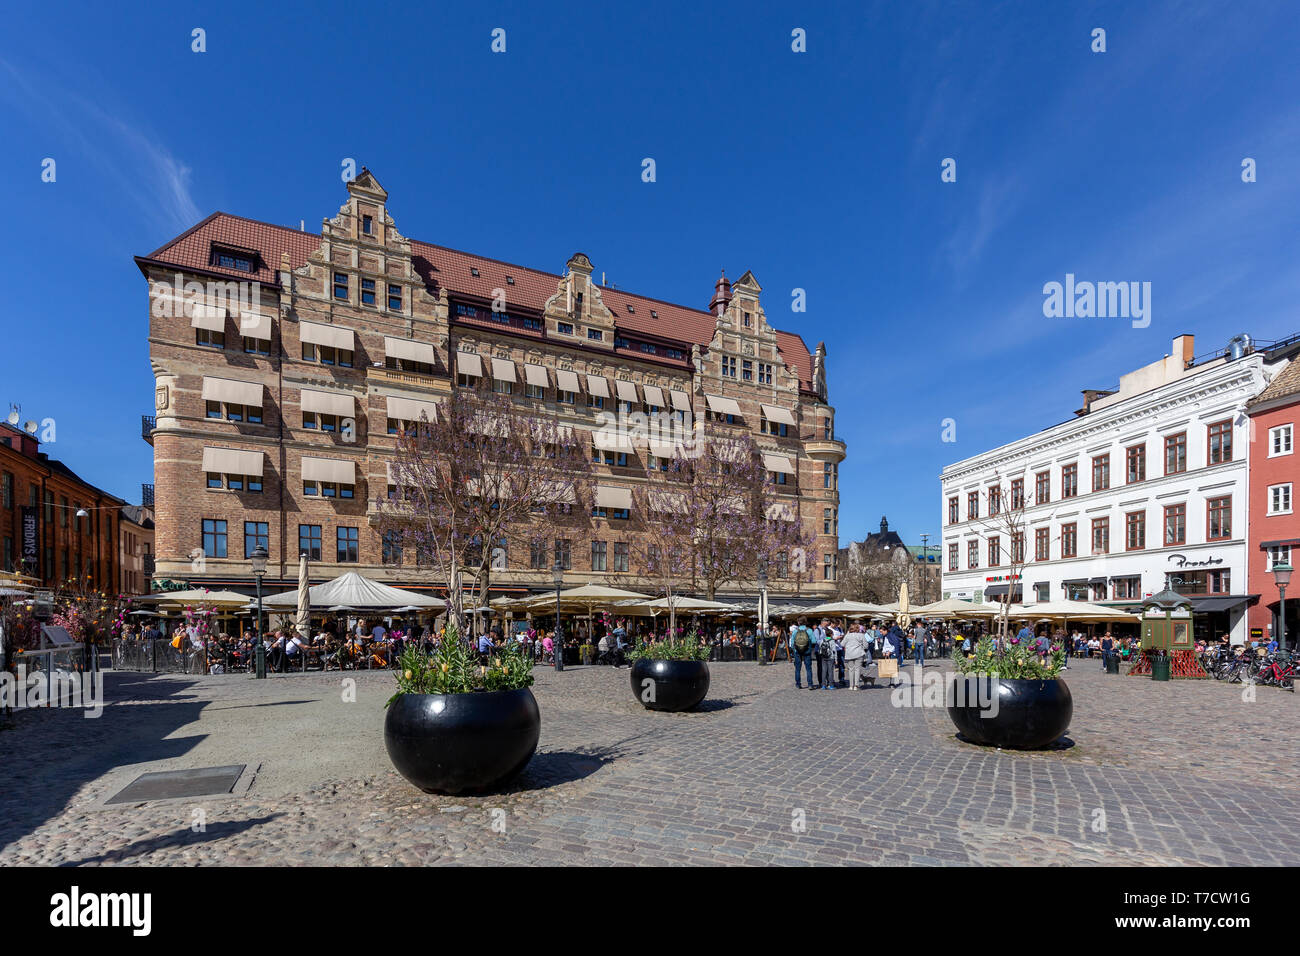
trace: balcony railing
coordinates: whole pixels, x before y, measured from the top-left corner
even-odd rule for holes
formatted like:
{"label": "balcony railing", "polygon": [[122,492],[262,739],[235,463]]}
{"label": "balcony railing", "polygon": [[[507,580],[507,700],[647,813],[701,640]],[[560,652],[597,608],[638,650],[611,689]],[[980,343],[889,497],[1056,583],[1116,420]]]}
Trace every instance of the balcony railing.
{"label": "balcony railing", "polygon": [[153,507],[155,502],[155,485],[152,483],[142,483],[141,488],[141,503],[143,507]]}
{"label": "balcony railing", "polygon": [[156,417],[152,416],[142,415],[141,433],[144,439],[152,444],[152,433],[156,428]]}

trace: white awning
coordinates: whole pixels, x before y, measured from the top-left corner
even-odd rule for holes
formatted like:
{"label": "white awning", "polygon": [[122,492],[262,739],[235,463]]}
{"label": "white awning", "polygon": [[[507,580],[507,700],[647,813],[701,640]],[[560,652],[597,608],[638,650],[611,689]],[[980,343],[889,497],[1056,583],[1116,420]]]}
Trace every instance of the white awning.
{"label": "white awning", "polygon": [[477,354],[466,352],[457,352],[456,359],[458,374],[474,377],[481,377],[483,374],[483,368],[481,360]]}
{"label": "white awning", "polygon": [[593,443],[598,448],[604,450],[627,452],[632,452],[634,448],[632,441],[626,433],[616,429],[599,429],[592,432]]}
{"label": "white awning", "polygon": [[496,381],[509,382],[513,383],[517,382],[516,372],[514,363],[508,360],[496,358],[492,358],[491,361],[493,373],[493,377]]}
{"label": "white awning", "polygon": [[620,400],[634,404],[638,403],[637,389],[634,383],[620,380],[616,380],[615,384],[617,396]]}
{"label": "white awning", "polygon": [[203,451],[202,470],[207,473],[217,473],[261,477],[263,473],[264,454],[260,451],[253,452],[226,448],[205,447]]}
{"label": "white awning", "polygon": [[352,329],[337,326],[301,321],[300,326],[300,340],[305,343],[336,348],[350,351],[354,351],[354,333]]}
{"label": "white awning", "polygon": [[742,514],[746,511],[745,502],[743,498],[739,496],[732,496],[720,499],[717,506],[719,511],[732,514]]}
{"label": "white awning", "polygon": [[610,397],[608,382],[604,377],[588,374],[587,377],[588,391],[591,396]]}
{"label": "white awning", "polygon": [[595,489],[595,499],[598,507],[621,509],[630,509],[632,504],[632,495],[630,489],[618,487],[602,486],[598,485]]}
{"label": "white awning", "polygon": [[670,435],[662,435],[656,436],[652,434],[649,443],[649,449],[650,453],[660,458],[671,459],[684,452],[684,447],[681,438]]}
{"label": "white awning", "polygon": [[480,412],[467,419],[465,425],[466,430],[472,433],[497,437],[506,437],[510,431],[507,419],[484,412]]}
{"label": "white awning", "polygon": [[671,512],[681,514],[687,513],[688,509],[687,499],[684,493],[673,491],[650,491],[649,496],[649,506],[652,510],[662,512]]}
{"label": "white awning", "polygon": [[227,315],[226,309],[221,306],[214,306],[200,301],[191,303],[189,309],[191,317],[191,326],[217,332],[224,332]]}
{"label": "white awning", "polygon": [[674,389],[670,389],[673,409],[689,412],[691,408],[689,395],[685,391]]}
{"label": "white awning", "polygon": [[666,403],[663,391],[657,386],[649,385],[643,386],[646,403],[663,409]]}
{"label": "white awning", "polygon": [[525,364],[525,376],[527,384],[537,387],[546,388],[549,386],[549,381],[547,369],[543,366],[531,364]]}
{"label": "white awning", "polygon": [[245,311],[240,313],[240,332],[241,336],[268,341],[272,339],[272,316],[259,313]]}
{"label": "white awning", "polygon": [[764,453],[763,458],[766,469],[769,471],[787,474],[794,474],[795,470],[793,464],[789,458],[785,456],[776,454]]}
{"label": "white awning", "polygon": [[792,426],[796,425],[793,415],[791,411],[780,407],[763,404],[761,406],[764,416],[770,421],[786,424]]}
{"label": "white awning", "polygon": [[550,481],[543,483],[537,497],[544,503],[557,504],[571,504],[576,503],[576,494],[572,484],[558,481]]}
{"label": "white awning", "polygon": [[301,461],[302,477],[304,481],[315,481],[330,482],[340,484],[355,484],[355,463],[350,460],[343,460],[303,457]]}
{"label": "white awning", "polygon": [[727,414],[738,416],[741,414],[739,406],[737,402],[731,399],[706,393],[705,396],[710,410],[716,413]]}
{"label": "white awning", "polygon": [[769,505],[766,511],[766,518],[769,520],[776,520],[790,522],[796,520],[794,511],[791,505],[785,502],[776,502]]}
{"label": "white awning", "polygon": [[575,372],[568,370],[557,370],[556,374],[559,389],[567,392],[576,393],[580,391],[579,379]]}
{"label": "white awning", "polygon": [[403,421],[420,421],[422,412],[426,414],[429,422],[437,422],[437,404],[434,402],[409,399],[393,396],[386,396],[387,410],[387,417]]}
{"label": "white awning", "polygon": [[301,393],[301,407],[303,412],[351,416],[355,415],[355,400],[353,394],[347,393],[317,391],[304,388]]}
{"label": "white awning", "polygon": [[263,407],[263,384],[204,376],[202,387],[202,398],[206,401],[218,401],[246,406]]}
{"label": "white awning", "polygon": [[436,364],[434,345],[430,343],[416,341],[412,339],[385,336],[385,352],[387,357],[432,365]]}

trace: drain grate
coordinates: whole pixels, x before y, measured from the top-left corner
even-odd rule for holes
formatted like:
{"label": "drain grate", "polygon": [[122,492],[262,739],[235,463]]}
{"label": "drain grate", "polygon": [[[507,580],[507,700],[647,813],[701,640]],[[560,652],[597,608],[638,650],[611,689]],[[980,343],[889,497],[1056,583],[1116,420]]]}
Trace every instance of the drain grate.
{"label": "drain grate", "polygon": [[245,769],[245,765],[227,766],[156,772],[142,774],[115,795],[107,800],[106,805],[229,794]]}

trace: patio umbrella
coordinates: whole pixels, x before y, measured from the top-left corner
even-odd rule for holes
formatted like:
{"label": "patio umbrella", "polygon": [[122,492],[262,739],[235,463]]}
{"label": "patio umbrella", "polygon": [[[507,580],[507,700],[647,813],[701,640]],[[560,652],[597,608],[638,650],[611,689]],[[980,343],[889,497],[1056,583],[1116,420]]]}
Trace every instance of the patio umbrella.
{"label": "patio umbrella", "polygon": [[156,595],[156,603],[170,605],[192,605],[199,604],[212,607],[240,607],[249,602],[249,595],[226,590],[217,590],[191,589],[193,590],[167,592]]}
{"label": "patio umbrella", "polygon": [[296,628],[300,636],[305,639],[310,636],[310,609],[309,594],[308,561],[307,555],[305,551],[300,554],[298,582],[298,594]]}
{"label": "patio umbrella", "polygon": [[813,616],[820,615],[840,616],[848,614],[865,613],[877,613],[883,610],[881,606],[865,602],[846,600],[841,600],[822,604],[806,609],[806,613]]}
{"label": "patio umbrella", "polygon": [[911,622],[911,615],[909,612],[909,601],[908,586],[905,581],[900,586],[898,605],[898,609],[895,613],[895,618],[901,627],[905,629],[909,627]]}
{"label": "patio umbrella", "polygon": [[[365,577],[355,572],[348,572],[330,581],[309,588],[310,606],[314,608],[326,608],[341,604],[356,610],[384,610],[407,605],[428,608],[441,607],[443,602],[416,592],[393,587]],[[299,600],[297,589],[264,597],[263,605],[273,608],[295,608]]]}

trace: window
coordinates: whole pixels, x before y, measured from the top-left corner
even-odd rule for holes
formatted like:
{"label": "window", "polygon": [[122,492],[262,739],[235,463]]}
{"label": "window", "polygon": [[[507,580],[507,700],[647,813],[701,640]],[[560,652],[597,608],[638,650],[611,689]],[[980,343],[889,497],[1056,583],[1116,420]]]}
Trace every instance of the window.
{"label": "window", "polygon": [[362,215],[362,232],[366,235],[374,235],[373,222],[373,217],[370,215]]}
{"label": "window", "polygon": [[957,496],[951,496],[948,500],[948,523],[957,523],[960,521],[959,512],[959,500]]}
{"label": "window", "polygon": [[1105,554],[1109,552],[1109,518],[1098,518],[1092,520],[1092,554]]}
{"label": "window", "polygon": [[1207,436],[1208,445],[1207,460],[1208,466],[1232,461],[1232,423],[1230,419],[1208,425]]}
{"label": "window", "polygon": [[244,521],[244,558],[250,558],[259,546],[269,551],[269,525],[265,522],[256,522]]}
{"label": "window", "polygon": [[784,437],[788,437],[788,425],[785,423],[772,422],[764,418],[760,420],[760,431],[774,436]]}
{"label": "window", "polygon": [[835,554],[828,553],[823,556],[823,580],[834,580],[835,574]]}
{"label": "window", "polygon": [[513,395],[513,387],[514,383],[507,380],[493,379],[493,389],[497,394]]}
{"label": "window", "polygon": [[1165,453],[1165,475],[1179,474],[1185,472],[1187,467],[1187,453],[1186,432],[1166,437],[1164,441]]}
{"label": "window", "polygon": [[557,324],[557,334],[572,335],[574,334],[574,328],[572,324],[561,322]]}
{"label": "window", "polygon": [[1231,593],[1231,575],[1229,570],[1215,571],[1181,571],[1166,573],[1166,587],[1181,594]]}
{"label": "window", "polygon": [[1110,454],[1098,455],[1092,459],[1092,492],[1110,489]]}
{"label": "window", "polygon": [[1292,453],[1293,439],[1293,424],[1287,424],[1271,428],[1269,432],[1269,457],[1288,455]]}
{"label": "window", "polygon": [[69,509],[69,502],[67,497],[63,496],[60,500],[59,517],[59,526],[66,528],[68,523]]}
{"label": "window", "polygon": [[354,357],[353,350],[317,345],[313,343],[303,342],[302,347],[302,356],[304,361],[317,363],[328,366],[335,366],[349,368],[353,367]]}
{"label": "window", "polygon": [[318,525],[299,525],[299,553],[306,553],[310,560],[318,561],[322,560],[322,527]]}
{"label": "window", "polygon": [[206,557],[223,558],[227,557],[227,524],[226,520],[202,519],[202,534],[203,552]]}
{"label": "window", "polygon": [[741,380],[748,382],[753,380],[753,362],[750,360],[742,360],[741,367]]}
{"label": "window", "polygon": [[1011,482],[1011,500],[1010,507],[1012,511],[1021,510],[1025,507],[1024,484],[1024,479],[1016,479]]}
{"label": "window", "polygon": [[548,549],[544,541],[538,540],[533,540],[530,543],[529,569],[534,570],[547,570],[550,566],[548,562]]}
{"label": "window", "polygon": [[957,543],[950,543],[948,546],[948,571],[957,571],[959,568],[959,547]]}
{"label": "window", "polygon": [[248,273],[254,272],[255,266],[255,255],[246,252],[214,246],[210,259],[210,264],[223,268]]}
{"label": "window", "polygon": [[1061,498],[1071,498],[1077,496],[1078,492],[1078,468],[1077,464],[1062,465],[1061,488]]}
{"label": "window", "polygon": [[347,301],[349,297],[348,284],[349,279],[347,273],[334,272],[333,293],[335,299]]}
{"label": "window", "polygon": [[745,328],[751,327],[751,313],[747,311],[743,311],[743,324]]}
{"label": "window", "polygon": [[304,495],[330,498],[351,499],[355,497],[355,484],[340,484],[332,482],[316,481],[304,481]]}
{"label": "window", "polygon": [[557,538],[554,545],[554,558],[555,562],[559,563],[563,570],[572,570],[571,539]]}
{"label": "window", "polygon": [[1035,495],[1036,503],[1041,504],[1050,502],[1050,472],[1045,471],[1036,474]]}
{"label": "window", "polygon": [[242,336],[242,347],[244,352],[250,354],[269,355],[270,344],[269,340],[246,336]]}
{"label": "window", "polygon": [[628,572],[630,569],[630,545],[626,542],[616,542],[614,545],[613,555],[614,559],[613,572]]}
{"label": "window", "polygon": [[833,475],[833,467],[831,463],[824,463],[824,488],[829,489],[833,487],[832,483]]}
{"label": "window", "polygon": [[1266,561],[1266,567],[1271,570],[1272,567],[1281,563],[1291,563],[1291,546],[1287,545],[1270,546],[1267,550],[1268,558]]}
{"label": "window", "polygon": [[1290,514],[1292,510],[1292,482],[1268,486],[1268,515],[1275,515]]}
{"label": "window", "polygon": [[1125,547],[1127,551],[1141,550],[1145,548],[1145,510],[1126,514],[1125,519]]}
{"label": "window", "polygon": [[1113,600],[1126,600],[1141,599],[1142,595],[1141,580],[1140,576],[1113,578]]}
{"label": "window", "polygon": [[1062,558],[1072,558],[1077,556],[1077,523],[1068,523],[1061,526],[1061,554]]}
{"label": "window", "polygon": [[725,356],[721,358],[721,375],[725,377],[736,378],[736,358]]}
{"label": "window", "polygon": [[969,519],[975,519],[979,517],[980,509],[980,497],[978,492],[969,492],[968,497],[967,514]]}
{"label": "window", "polygon": [[400,565],[402,561],[402,550],[399,533],[395,531],[385,531],[381,537],[381,563],[387,565]]}
{"label": "window", "polygon": [[1012,535],[1011,544],[1011,564],[1023,564],[1025,561],[1025,538],[1023,532],[1018,532]]}
{"label": "window", "polygon": [[202,328],[195,329],[196,337],[196,345],[218,349],[225,349],[225,335],[223,331],[215,331]]}
{"label": "window", "polygon": [[975,569],[979,567],[979,542],[975,540],[968,541],[967,567],[970,569]]}
{"label": "window", "polygon": [[1050,528],[1039,528],[1035,530],[1035,561],[1045,561],[1050,560]]}
{"label": "window", "polygon": [[591,569],[593,572],[598,571],[602,572],[607,570],[607,543],[600,541],[593,541],[591,547]]}
{"label": "window", "polygon": [[767,363],[758,363],[758,384],[772,384],[772,365]]}
{"label": "window", "polygon": [[54,494],[47,489],[44,496],[44,519],[47,524],[52,523],[54,519]]}
{"label": "window", "polygon": [[988,506],[988,513],[989,517],[995,517],[1001,512],[1001,490],[999,486],[994,486],[989,488],[987,492]]}
{"label": "window", "polygon": [[1126,484],[1133,484],[1146,480],[1146,464],[1145,445],[1137,445],[1126,448]]}
{"label": "window", "polygon": [[0,483],[0,506],[7,510],[13,508],[13,499],[14,477],[13,473],[5,472]]}
{"label": "window", "polygon": [[989,537],[987,543],[987,565],[990,567],[996,567],[1000,562],[1001,556],[1000,537],[995,535]]}
{"label": "window", "polygon": [[338,527],[336,531],[337,552],[336,559],[338,563],[356,563],[358,559],[358,529],[354,527]]}
{"label": "window", "polygon": [[1186,543],[1186,504],[1164,506],[1164,542],[1165,546],[1181,545]]}
{"label": "window", "polygon": [[587,393],[586,400],[586,404],[588,408],[600,409],[604,409],[604,398],[603,396]]}
{"label": "window", "polygon": [[587,330],[587,339],[592,340],[599,341],[603,340],[603,331],[599,329],[589,327]]}
{"label": "window", "polygon": [[832,533],[832,524],[833,520],[831,508],[824,508],[823,529],[823,534],[828,535]]}
{"label": "window", "polygon": [[1232,538],[1232,501],[1230,495],[1207,499],[1207,540],[1223,540]]}
{"label": "window", "polygon": [[401,285],[389,283],[388,286],[387,301],[388,309],[391,311],[401,312],[403,308],[403,300],[402,289]]}

